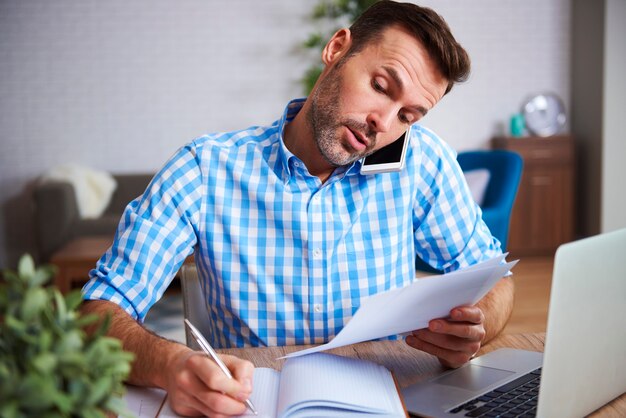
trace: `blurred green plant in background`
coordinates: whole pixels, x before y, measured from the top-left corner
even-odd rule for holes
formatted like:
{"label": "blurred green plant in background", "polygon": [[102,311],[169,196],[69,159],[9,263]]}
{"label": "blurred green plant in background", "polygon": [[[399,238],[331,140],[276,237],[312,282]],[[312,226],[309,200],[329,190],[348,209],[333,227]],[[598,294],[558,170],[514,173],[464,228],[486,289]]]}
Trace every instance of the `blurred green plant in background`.
{"label": "blurred green plant in background", "polygon": [[[335,32],[343,27],[347,27],[370,6],[379,0],[321,0],[315,7],[311,17],[320,26],[324,26],[324,29],[320,29],[311,34],[302,46],[307,49],[321,52],[325,45]],[[320,60],[320,54],[317,54],[318,61],[306,70],[302,83],[305,95],[309,94],[323,69],[323,65]]]}
{"label": "blurred green plant in background", "polygon": [[32,258],[27,255],[21,258],[17,273],[8,270],[3,272],[4,282],[0,283],[0,417],[6,418],[21,417],[106,417],[107,412],[129,416],[122,398],[124,391],[124,379],[128,376],[133,355],[123,351],[120,341],[104,335],[109,327],[109,319],[101,322],[94,333],[88,336],[83,327],[98,322],[97,315],[81,316],[77,310],[82,302],[81,291],[74,291],[64,297],[54,286],[44,286],[54,274],[53,267],[47,266],[36,269]]}

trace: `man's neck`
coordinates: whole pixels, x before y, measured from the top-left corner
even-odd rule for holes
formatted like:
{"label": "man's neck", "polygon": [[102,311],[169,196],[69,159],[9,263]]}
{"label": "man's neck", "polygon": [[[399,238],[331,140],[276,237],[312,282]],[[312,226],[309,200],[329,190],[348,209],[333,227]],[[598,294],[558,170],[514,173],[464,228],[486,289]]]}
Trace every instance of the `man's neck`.
{"label": "man's neck", "polygon": [[312,129],[306,118],[309,102],[307,101],[299,112],[291,122],[285,125],[283,136],[285,145],[290,152],[303,161],[310,174],[317,176],[323,183],[327,181],[336,168],[328,163],[321,154],[316,144],[313,135]]}

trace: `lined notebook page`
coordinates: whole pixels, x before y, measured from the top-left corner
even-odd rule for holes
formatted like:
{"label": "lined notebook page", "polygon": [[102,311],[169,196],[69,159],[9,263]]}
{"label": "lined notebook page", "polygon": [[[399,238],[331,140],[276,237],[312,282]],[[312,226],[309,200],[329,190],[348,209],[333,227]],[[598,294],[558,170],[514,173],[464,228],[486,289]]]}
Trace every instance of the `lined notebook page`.
{"label": "lined notebook page", "polygon": [[280,375],[278,371],[268,368],[255,368],[253,380],[253,392],[250,398],[259,415],[255,415],[249,411],[241,417],[270,418],[275,418],[277,411],[277,401],[280,379]]}
{"label": "lined notebook page", "polygon": [[155,388],[150,388],[128,385],[126,388],[126,393],[124,397],[127,403],[127,406],[133,415],[139,418],[152,418],[156,416],[163,403],[167,393],[163,390]]}
{"label": "lined notebook page", "polygon": [[282,416],[287,410],[294,410],[296,406],[310,406],[317,405],[328,408],[337,408],[344,411],[348,410],[368,412],[385,416],[404,416],[402,408],[391,373],[383,367],[374,363],[362,360],[321,353],[317,353],[287,360],[282,370],[278,399],[278,416]]}

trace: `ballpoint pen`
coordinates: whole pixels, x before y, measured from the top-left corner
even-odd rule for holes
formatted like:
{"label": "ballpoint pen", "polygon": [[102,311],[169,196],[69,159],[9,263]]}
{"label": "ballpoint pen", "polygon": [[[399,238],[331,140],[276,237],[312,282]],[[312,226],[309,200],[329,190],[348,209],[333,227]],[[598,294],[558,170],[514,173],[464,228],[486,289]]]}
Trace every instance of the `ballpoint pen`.
{"label": "ballpoint pen", "polygon": [[[198,330],[185,318],[184,322],[190,330],[192,335],[198,343],[204,352],[213,359],[222,371],[229,379],[233,379],[233,377],[226,365],[220,359],[215,351],[208,342]],[[249,399],[245,401],[247,406],[254,415],[258,415],[258,413],[251,401]]]}

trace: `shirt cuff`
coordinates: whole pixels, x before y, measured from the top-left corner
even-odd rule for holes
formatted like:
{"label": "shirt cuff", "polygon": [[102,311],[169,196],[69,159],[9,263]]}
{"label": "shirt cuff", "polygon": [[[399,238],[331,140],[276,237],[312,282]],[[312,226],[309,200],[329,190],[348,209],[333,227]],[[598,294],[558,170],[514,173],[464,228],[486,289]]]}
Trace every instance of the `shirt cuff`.
{"label": "shirt cuff", "polygon": [[133,305],[122,293],[107,280],[101,277],[95,276],[86,283],[82,290],[84,300],[104,300],[112,302],[116,304],[131,316],[134,320],[140,320],[138,313]]}

